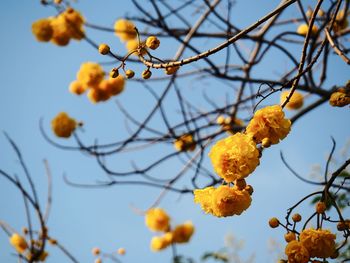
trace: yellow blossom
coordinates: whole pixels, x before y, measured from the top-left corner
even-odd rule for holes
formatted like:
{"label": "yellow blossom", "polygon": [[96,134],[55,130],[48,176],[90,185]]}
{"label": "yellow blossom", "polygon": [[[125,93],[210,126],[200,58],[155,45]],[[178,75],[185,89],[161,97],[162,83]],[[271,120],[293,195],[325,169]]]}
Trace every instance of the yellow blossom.
{"label": "yellow blossom", "polygon": [[61,112],[51,121],[51,125],[52,129],[56,136],[64,138],[66,138],[70,137],[72,133],[73,133],[77,126],[77,122],[66,113],[65,112]]}
{"label": "yellow blossom", "polygon": [[151,208],[146,212],[145,219],[145,223],[148,228],[153,231],[161,231],[166,232],[169,228],[169,224],[170,218],[166,212],[161,208]]}
{"label": "yellow blossom", "polygon": [[81,40],[84,36],[84,32],[83,28],[84,18],[78,11],[70,7],[63,12],[59,15],[61,16],[65,19],[67,27],[70,37],[77,40]]}
{"label": "yellow blossom", "polygon": [[306,229],[301,232],[300,235],[300,241],[307,250],[309,251],[310,257],[328,258],[329,257],[333,255],[335,251],[335,243],[336,235],[332,233],[328,230],[319,229],[315,230],[310,228],[311,229]]}
{"label": "yellow blossom", "polygon": [[60,16],[54,17],[51,21],[51,25],[53,29],[53,34],[51,40],[53,43],[59,46],[64,46],[68,45],[71,37],[70,34],[65,18],[63,16],[59,15]]}
{"label": "yellow blossom", "polygon": [[83,94],[87,89],[87,87],[82,85],[80,81],[74,80],[76,81],[71,82],[69,86],[69,91],[74,94],[79,95]]}
{"label": "yellow blossom", "polygon": [[102,89],[98,87],[94,88],[92,88],[88,91],[87,96],[91,103],[95,104],[99,102],[105,101],[109,99],[111,95],[107,91]]}
{"label": "yellow blossom", "polygon": [[50,40],[53,35],[53,29],[51,25],[51,20],[50,18],[46,18],[44,19],[40,19],[33,23],[32,26],[32,32],[38,41],[43,42],[51,41]]}
{"label": "yellow blossom", "polygon": [[93,62],[86,62],[81,65],[81,66],[77,74],[77,80],[85,87],[96,87],[103,79],[105,74],[102,67],[98,64]]}
{"label": "yellow blossom", "polygon": [[214,187],[210,187],[203,189],[198,189],[194,190],[194,199],[195,203],[199,203],[204,212],[213,214],[214,216],[221,217],[225,217],[235,215],[239,215],[250,206],[251,202],[251,198],[249,192],[245,190],[239,190],[236,188],[232,188],[226,185],[222,185],[215,189]]}
{"label": "yellow blossom", "polygon": [[135,26],[131,21],[124,19],[120,19],[116,21],[114,25],[115,33],[122,41],[128,41],[133,39],[136,38],[137,35],[135,30]]}
{"label": "yellow blossom", "polygon": [[194,151],[196,147],[196,145],[193,136],[190,134],[184,134],[174,141],[174,146],[177,151]]}
{"label": "yellow blossom", "polygon": [[[302,24],[298,27],[297,32],[297,33],[301,35],[306,36],[307,33],[309,29],[309,25],[305,24]],[[315,25],[313,25],[311,32],[311,36],[312,36],[316,35],[318,31],[318,27]]]}
{"label": "yellow blossom", "polygon": [[331,96],[329,100],[330,105],[334,107],[343,107],[349,104],[350,104],[350,92],[343,88],[341,88],[331,94]]}
{"label": "yellow blossom", "polygon": [[17,233],[15,233],[10,237],[9,241],[11,245],[15,248],[18,253],[23,253],[28,247],[28,243],[27,245],[26,239]]}
{"label": "yellow blossom", "polygon": [[289,119],[285,119],[285,115],[280,105],[274,105],[272,106],[268,106],[259,110],[255,113],[253,118],[248,125],[246,129],[247,134],[252,137],[256,143],[260,143],[265,138],[270,139],[271,144],[277,144],[281,140],[285,138],[289,132],[291,128],[291,122]]}
{"label": "yellow blossom", "polygon": [[95,247],[91,250],[91,252],[94,256],[95,254],[95,256],[100,254],[101,252],[99,248]]}
{"label": "yellow blossom", "polygon": [[147,38],[146,42],[146,46],[151,49],[154,50],[158,48],[160,44],[160,43],[159,39],[155,36],[151,36]]}
{"label": "yellow blossom", "polygon": [[154,236],[151,241],[150,247],[152,251],[156,252],[164,249],[168,247],[171,243],[171,239],[169,239],[169,235],[166,234],[162,236]]}
{"label": "yellow blossom", "polygon": [[238,179],[242,179],[246,177],[255,170],[255,169],[259,164],[259,152],[254,141],[248,136],[242,133],[237,133],[233,135],[224,139],[218,141],[211,149],[209,153],[210,158],[215,172],[227,182],[232,182]]}
{"label": "yellow blossom", "polygon": [[[295,110],[300,109],[303,105],[303,101],[304,99],[302,94],[296,91],[295,91],[289,101],[286,105],[286,108],[290,110]],[[286,92],[282,92],[281,95],[280,100],[281,104],[285,102],[286,99],[290,92],[288,91],[284,91]]]}
{"label": "yellow blossom", "polygon": [[189,241],[194,232],[194,227],[191,221],[188,221],[183,224],[176,226],[174,230],[172,231],[173,235],[172,241],[176,243],[185,243]]}
{"label": "yellow blossom", "polygon": [[122,75],[117,76],[119,77],[113,78],[105,79],[101,81],[98,87],[98,89],[103,91],[107,93],[110,96],[114,96],[119,94],[123,91],[125,84],[125,83],[124,79]]}
{"label": "yellow blossom", "polygon": [[309,262],[310,255],[309,254],[308,250],[303,245],[301,242],[294,240],[290,242],[289,242],[286,247],[285,249],[285,253],[288,257],[288,263],[305,263]]}

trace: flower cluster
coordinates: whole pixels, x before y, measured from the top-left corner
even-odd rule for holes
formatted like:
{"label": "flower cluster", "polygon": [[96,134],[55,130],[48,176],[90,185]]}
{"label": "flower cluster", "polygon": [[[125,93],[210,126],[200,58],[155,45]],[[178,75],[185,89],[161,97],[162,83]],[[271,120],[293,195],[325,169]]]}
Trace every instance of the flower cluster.
{"label": "flower cluster", "polygon": [[[312,258],[320,258],[324,259],[329,258],[336,258],[338,254],[336,248],[336,235],[329,230],[323,229],[319,226],[317,229],[309,228],[303,229],[299,234],[295,229],[296,223],[300,222],[301,218],[300,214],[294,214],[292,218],[294,222],[294,227],[290,230],[288,224],[285,226],[279,222],[277,218],[271,218],[269,222],[270,227],[275,228],[281,225],[285,227],[288,231],[285,235],[285,239],[288,244],[286,245],[285,249],[285,253],[288,258],[288,262],[295,263],[307,263]],[[325,208],[325,202],[318,202],[315,208],[317,214],[324,214],[326,209]]]}
{"label": "flower cluster", "polygon": [[[266,107],[257,111],[248,125],[245,132],[239,132],[218,141],[210,150],[209,155],[215,172],[228,184],[234,183],[234,188],[227,185],[216,188],[212,187],[208,187],[204,189],[198,189],[194,190],[194,199],[195,203],[199,203],[204,211],[218,217],[223,217],[235,215],[239,215],[249,207],[251,202],[252,187],[246,184],[244,178],[248,177],[256,168],[260,163],[260,152],[257,146],[258,143],[263,147],[268,147],[272,144],[276,144],[281,140],[286,137],[290,130],[291,123],[290,120],[284,118],[282,107],[278,105]],[[231,131],[232,124],[239,126],[243,125],[243,122],[238,120],[232,122],[231,117],[228,121],[223,116],[219,116],[217,123],[224,127],[228,124]]]}
{"label": "flower cluster", "polygon": [[224,217],[236,215],[239,215],[249,207],[251,203],[251,191],[249,190],[251,186],[241,189],[236,187],[231,187],[227,185],[222,185],[217,188],[211,187],[206,187],[208,188],[194,190],[194,199],[195,203],[199,203],[204,211],[218,217]]}
{"label": "flower cluster", "polygon": [[84,19],[82,15],[77,11],[70,7],[55,17],[50,17],[38,20],[32,24],[32,32],[38,41],[42,42],[46,42],[50,41],[55,44],[60,46],[64,46],[68,45],[71,39],[80,40],[84,37],[84,28],[83,30]]}
{"label": "flower cluster", "polygon": [[81,123],[79,123],[74,119],[69,116],[66,112],[60,112],[51,122],[51,126],[53,131],[57,137],[65,138],[69,138],[71,135],[75,130],[77,126],[81,125]]}
{"label": "flower cluster", "polygon": [[117,76],[104,79],[105,73],[100,65],[96,63],[92,62],[87,62],[82,64],[77,74],[77,79],[72,82],[69,87],[70,92],[77,95],[81,95],[88,90],[87,96],[89,100],[93,103],[97,103],[102,101],[106,101],[113,96],[120,94],[124,89],[125,81],[122,75]]}
{"label": "flower cluster", "polygon": [[182,224],[178,225],[173,229],[171,228],[170,223],[170,218],[168,214],[164,210],[160,208],[151,208],[146,212],[145,217],[145,223],[148,228],[152,231],[159,232],[163,232],[163,234],[159,236],[154,236],[151,241],[150,246],[151,250],[155,252],[162,250],[166,248],[170,245],[174,243],[187,243],[190,239],[194,232],[194,227],[191,221],[187,221]]}
{"label": "flower cluster", "polygon": [[36,262],[41,261],[39,262],[44,262],[49,254],[47,253],[49,252],[45,251],[40,252],[41,249],[36,247],[35,245],[41,246],[41,241],[36,240],[32,240],[32,245],[33,245],[30,249],[25,237],[17,233],[13,233],[9,238],[9,242],[19,254],[23,254],[27,252],[23,257],[27,260],[31,262]]}

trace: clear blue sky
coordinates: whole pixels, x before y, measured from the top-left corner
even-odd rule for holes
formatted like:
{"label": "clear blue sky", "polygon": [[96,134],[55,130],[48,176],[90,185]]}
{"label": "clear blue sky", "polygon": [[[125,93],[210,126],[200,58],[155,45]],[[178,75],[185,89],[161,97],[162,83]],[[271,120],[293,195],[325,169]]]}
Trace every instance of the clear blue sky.
{"label": "clear blue sky", "polygon": [[[96,246],[107,252],[115,251],[119,247],[125,247],[128,253],[122,258],[122,262],[170,262],[171,249],[155,254],[150,251],[149,242],[153,234],[145,227],[143,218],[133,212],[132,205],[144,210],[150,206],[158,195],[160,191],[138,186],[93,190],[75,188],[63,183],[63,173],[76,182],[89,183],[105,177],[94,159],[76,152],[62,151],[48,144],[39,132],[39,119],[43,117],[46,130],[50,133],[49,121],[60,111],[65,111],[85,123],[85,133],[81,136],[91,143],[97,137],[103,142],[113,141],[115,134],[125,134],[123,119],[113,101],[94,106],[84,97],[79,98],[70,94],[68,88],[82,62],[102,60],[95,50],[85,43],[73,42],[66,47],[58,47],[51,44],[36,42],[31,33],[31,23],[40,18],[54,15],[54,9],[42,7],[38,1],[2,1],[0,11],[0,50],[1,54],[0,67],[0,130],[8,133],[19,146],[34,179],[42,201],[46,196],[46,181],[43,159],[48,160],[53,176],[53,204],[49,224],[50,234],[64,244],[82,262],[94,262],[90,249]],[[224,246],[224,237],[228,232],[245,241],[245,247],[242,252],[243,258],[255,253],[257,262],[272,262],[267,246],[268,240],[273,238],[281,242],[284,233],[280,230],[271,230],[266,224],[271,216],[283,217],[288,207],[315,188],[302,183],[292,176],[282,164],[278,153],[282,149],[292,165],[303,175],[310,174],[312,164],[324,164],[325,157],[331,147],[330,135],[334,137],[340,148],[349,140],[349,108],[337,109],[324,105],[296,123],[286,140],[265,152],[260,165],[249,179],[255,190],[251,207],[241,216],[222,219],[203,214],[198,205],[193,204],[192,195],[180,196],[169,193],[160,205],[171,214],[174,225],[191,219],[197,228],[190,244],[177,246],[179,253],[197,258],[205,251],[216,250]],[[135,12],[130,1],[80,1],[76,6],[88,20],[97,24],[112,26],[116,19]],[[0,176],[0,219],[10,223],[12,227],[18,230],[26,223],[22,198],[17,190]],[[129,82],[125,93],[118,97],[132,112],[141,114],[150,102],[143,99],[137,83]],[[5,138],[0,135],[0,168],[24,178],[17,159]],[[257,1],[239,1],[236,9],[250,11],[249,17],[242,17],[235,11],[237,22],[242,26],[247,25],[276,5],[278,1],[270,1],[258,10],[251,11],[251,5]],[[336,56],[329,77],[329,85],[346,82],[349,72]],[[6,234],[0,231],[0,263],[15,262]],[[88,31],[97,42],[109,42],[117,51],[124,52],[119,40],[111,34]],[[57,249],[49,248],[48,263],[69,262]],[[171,58],[177,47],[171,44],[160,50]],[[203,41],[199,47],[205,51],[211,44]],[[267,68],[256,74],[276,74]],[[294,6],[289,12],[298,12]],[[183,85],[193,85],[190,80]],[[159,172],[167,173],[169,168]],[[206,165],[211,168],[207,158]],[[143,157],[137,153],[137,159]]]}

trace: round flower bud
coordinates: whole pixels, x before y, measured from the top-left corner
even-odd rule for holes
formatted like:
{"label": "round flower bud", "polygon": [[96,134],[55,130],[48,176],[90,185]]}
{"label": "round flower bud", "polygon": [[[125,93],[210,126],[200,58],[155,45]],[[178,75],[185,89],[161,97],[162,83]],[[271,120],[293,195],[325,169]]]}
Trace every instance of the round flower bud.
{"label": "round flower bud", "polygon": [[288,243],[294,240],[296,240],[296,236],[294,232],[289,232],[285,234],[284,237],[287,243],[288,241]]}
{"label": "round flower bud", "polygon": [[269,138],[266,138],[262,139],[261,145],[265,148],[267,148],[271,146],[271,140]]}
{"label": "round flower bud", "polygon": [[96,258],[98,259],[95,259],[94,263],[102,263],[102,259],[100,258]]}
{"label": "round flower bud", "polygon": [[326,204],[323,202],[318,202],[315,207],[317,213],[319,214],[323,214],[326,210]]}
{"label": "round flower bud", "polygon": [[300,214],[297,213],[292,216],[292,220],[295,222],[300,222],[302,218]]}
{"label": "round flower bud", "polygon": [[180,67],[178,66],[170,66],[165,68],[165,72],[167,75],[171,75],[175,73]]}
{"label": "round flower bud", "polygon": [[110,47],[106,44],[102,43],[104,44],[100,44],[98,48],[98,50],[100,54],[105,55],[109,53],[110,51]]}
{"label": "round flower bud", "polygon": [[119,76],[119,72],[117,68],[113,68],[110,72],[109,75],[111,78],[115,78]]}
{"label": "round flower bud", "polygon": [[240,190],[241,190],[245,189],[246,185],[247,187],[245,179],[237,179],[235,182],[235,186]]}
{"label": "round flower bud", "polygon": [[135,74],[136,73],[132,70],[129,69],[125,71],[126,78],[129,79],[133,78]]}
{"label": "round flower bud", "polygon": [[160,44],[160,43],[159,39],[155,36],[151,36],[147,38],[146,42],[146,46],[151,49],[154,50],[158,48]]}
{"label": "round flower bud", "polygon": [[[302,24],[298,27],[297,32],[297,33],[301,35],[306,36],[307,33],[309,29],[309,26],[306,24]],[[315,25],[314,24],[311,31],[311,35],[313,36],[316,35],[318,31],[318,27]]]}
{"label": "round flower bud", "polygon": [[24,227],[22,229],[23,234],[25,235],[29,233],[29,232],[28,228]]}
{"label": "round flower bud", "polygon": [[349,227],[346,223],[345,221],[340,221],[337,225],[337,230],[340,231],[344,231],[348,229],[349,229]]}
{"label": "round flower bud", "polygon": [[54,3],[58,5],[62,3],[62,0],[54,0]]}
{"label": "round flower bud", "polygon": [[92,249],[91,252],[92,254],[96,256],[100,254],[100,249],[96,247]]}
{"label": "round flower bud", "polygon": [[124,248],[119,248],[117,251],[118,254],[121,255],[125,255],[126,251]]}
{"label": "round flower bud", "polygon": [[252,186],[251,185],[247,185],[244,190],[247,191],[251,196],[253,194],[254,190]]}
{"label": "round flower bud", "polygon": [[152,73],[149,69],[147,69],[143,71],[142,74],[142,78],[145,79],[149,79],[151,77]]}
{"label": "round flower bud", "polygon": [[221,115],[217,117],[216,122],[218,125],[223,125],[225,121],[225,117],[222,115]]}
{"label": "round flower bud", "polygon": [[279,220],[275,217],[274,217],[270,219],[269,222],[269,226],[272,228],[277,228],[279,225]]}

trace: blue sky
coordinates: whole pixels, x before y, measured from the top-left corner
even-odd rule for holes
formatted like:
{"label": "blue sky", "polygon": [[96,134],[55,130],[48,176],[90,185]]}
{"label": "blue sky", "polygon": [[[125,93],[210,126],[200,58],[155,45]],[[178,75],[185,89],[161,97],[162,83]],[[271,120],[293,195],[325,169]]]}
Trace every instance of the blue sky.
{"label": "blue sky", "polygon": [[[74,41],[66,47],[58,47],[48,43],[37,43],[31,33],[31,23],[40,18],[54,15],[54,10],[40,6],[39,1],[2,1],[0,12],[1,58],[0,63],[1,89],[0,104],[0,130],[7,132],[20,148],[36,184],[43,206],[47,191],[43,159],[48,160],[53,178],[53,204],[49,224],[50,234],[64,244],[82,262],[94,262],[90,249],[96,246],[109,253],[120,247],[125,247],[128,253],[122,258],[122,262],[170,262],[171,249],[155,254],[150,251],[149,242],[153,234],[144,226],[144,218],[133,211],[132,207],[144,209],[150,206],[159,194],[158,190],[137,186],[124,186],[105,189],[82,189],[69,186],[63,182],[63,174],[67,175],[72,181],[84,183],[94,182],[105,177],[93,158],[77,152],[62,151],[48,144],[39,132],[39,119],[44,118],[44,127],[53,139],[49,126],[51,118],[61,111],[67,111],[72,116],[85,122],[83,139],[91,143],[96,138],[105,143],[126,134],[123,119],[113,100],[94,106],[84,96],[79,98],[69,93],[68,88],[82,62],[103,60],[97,52],[84,42],[79,43]],[[282,164],[279,155],[281,149],[293,166],[303,175],[309,174],[313,164],[324,164],[326,155],[331,147],[330,135],[335,138],[339,150],[349,139],[349,108],[335,109],[325,104],[295,124],[291,133],[283,142],[265,152],[260,165],[248,181],[255,189],[252,206],[241,216],[221,219],[206,215],[193,202],[191,195],[182,196],[168,193],[160,205],[168,211],[175,225],[191,219],[197,228],[190,244],[178,246],[179,253],[197,258],[205,251],[217,250],[223,247],[225,234],[231,233],[246,243],[242,252],[243,258],[255,253],[258,262],[273,262],[266,246],[270,237],[284,244],[282,238],[284,233],[280,230],[271,230],[266,223],[271,216],[283,217],[288,207],[315,188],[302,183],[292,176]],[[130,1],[80,1],[76,6],[88,20],[97,24],[112,26],[116,19],[135,12]],[[9,223],[18,231],[26,223],[22,198],[17,190],[0,176],[0,219]],[[128,82],[125,91],[118,99],[141,118],[153,101],[145,99],[138,83]],[[23,178],[23,173],[16,157],[5,137],[0,135],[0,168]],[[276,5],[278,1],[270,1],[252,12],[250,6],[257,1],[238,1],[237,10],[250,11],[250,16],[240,16],[238,11],[233,12],[239,26],[247,25]],[[338,57],[334,57],[329,73],[329,85],[346,82],[349,71]],[[88,31],[96,42],[108,42],[116,52],[125,52],[119,40],[111,34],[92,31]],[[16,262],[5,234],[0,231],[0,262]],[[57,249],[49,248],[48,263],[69,262]],[[162,46],[159,54],[170,57],[174,55],[173,43]],[[198,84],[192,80],[183,80],[183,85],[189,86],[189,93],[195,92]],[[204,51],[214,43],[202,41],[197,44]],[[275,74],[266,66],[257,75]],[[272,63],[284,63],[275,58],[265,62],[267,66]],[[133,157],[141,163],[145,157],[138,153]],[[167,174],[175,166],[157,172]],[[302,212],[309,215],[310,207],[305,207]],[[69,146],[72,141],[57,140]],[[208,81],[208,92],[215,86]],[[124,165],[119,160],[115,160],[115,165]],[[273,97],[270,102],[275,104],[278,98]],[[296,8],[291,8],[290,13],[298,12]],[[206,163],[210,169],[209,159]]]}

